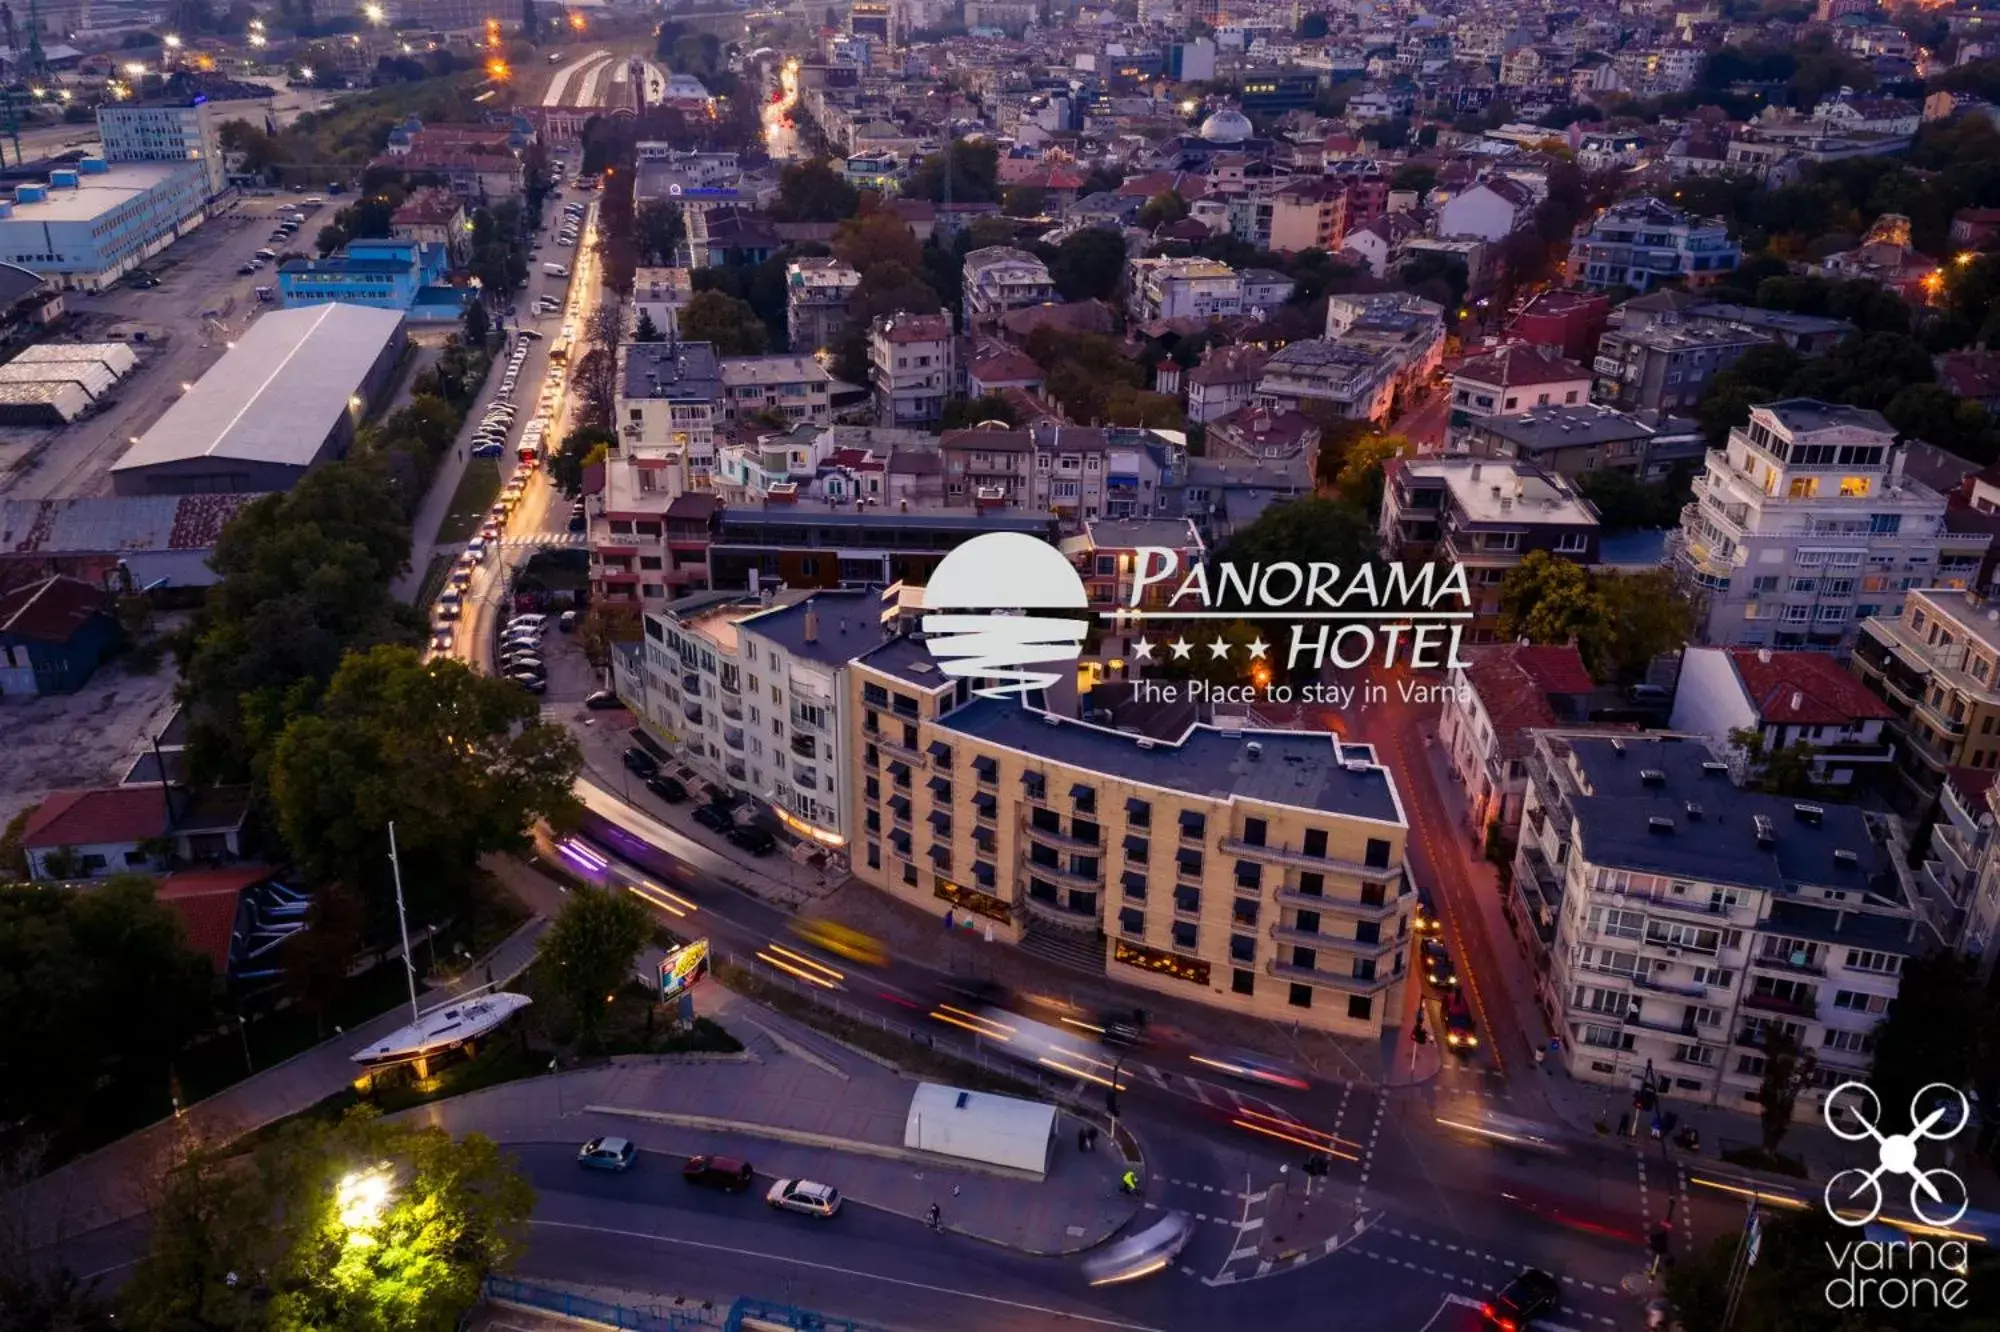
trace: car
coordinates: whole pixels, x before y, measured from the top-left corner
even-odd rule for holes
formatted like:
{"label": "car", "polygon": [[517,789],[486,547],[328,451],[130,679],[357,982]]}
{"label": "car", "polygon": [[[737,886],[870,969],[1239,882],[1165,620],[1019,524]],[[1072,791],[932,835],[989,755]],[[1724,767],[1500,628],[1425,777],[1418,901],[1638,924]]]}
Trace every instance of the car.
{"label": "car", "polygon": [[539,657],[510,655],[502,660],[502,671],[509,675],[530,675],[543,680],[547,679],[547,669]]}
{"label": "car", "polygon": [[583,532],[588,528],[587,519],[581,515],[572,514],[567,521],[567,531],[572,532]]}
{"label": "car", "polygon": [[767,829],[754,825],[739,825],[729,830],[727,834],[730,841],[742,849],[759,856],[768,854],[776,848],[776,837]]}
{"label": "car", "polygon": [[506,677],[532,695],[539,695],[545,693],[547,686],[545,678],[536,675],[525,673],[513,673]]}
{"label": "car", "polygon": [[150,273],[136,272],[129,279],[130,285],[135,288],[143,290],[157,288],[160,284],[160,280]]}
{"label": "car", "polygon": [[250,275],[258,271],[257,266],[249,263],[246,263],[239,266],[236,271],[238,275]]}
{"label": "car", "polygon": [[1628,698],[1634,703],[1647,704],[1665,704],[1671,702],[1673,695],[1671,690],[1663,686],[1652,684],[1641,683],[1630,686],[1627,691]]}
{"label": "car", "polygon": [[1462,1056],[1468,1057],[1477,1049],[1479,1042],[1470,1008],[1462,990],[1454,988],[1448,992],[1444,1006],[1446,1018],[1445,1041],[1447,1048]]}
{"label": "car", "polygon": [[658,761],[650,752],[635,746],[627,748],[621,757],[625,767],[632,772],[643,777],[650,777],[658,773],[659,767]]}
{"label": "car", "polygon": [[1196,1228],[1193,1218],[1186,1211],[1173,1210],[1142,1230],[1125,1236],[1103,1247],[1084,1260],[1082,1271],[1091,1286],[1112,1285],[1142,1278],[1168,1269],[1194,1236]]}
{"label": "car", "polygon": [[666,774],[656,774],[644,780],[647,789],[664,802],[670,804],[679,804],[689,796],[686,788],[678,779]]}
{"label": "car", "polygon": [[563,633],[574,633],[578,620],[577,613],[573,610],[567,610],[562,613],[558,620],[558,630]]}
{"label": "car", "polygon": [[587,710],[607,710],[620,708],[625,706],[613,690],[599,690],[589,694],[583,702]]}
{"label": "car", "polygon": [[1425,977],[1428,983],[1440,989],[1454,989],[1459,982],[1450,954],[1442,942],[1435,938],[1425,937],[1421,945],[1421,957]]}
{"label": "car", "polygon": [[1560,1306],[1560,1283],[1556,1277],[1541,1269],[1527,1268],[1521,1271],[1499,1291],[1482,1303],[1481,1312],[1486,1323],[1505,1332],[1524,1332],[1533,1320],[1554,1314]]}
{"label": "car", "polygon": [[688,1158],[683,1167],[682,1173],[684,1180],[691,1184],[733,1193],[747,1190],[753,1183],[754,1173],[750,1164],[740,1159],[726,1156],[697,1155]]}
{"label": "car", "polygon": [[507,623],[510,628],[529,626],[538,628],[546,625],[547,615],[535,612],[521,612],[509,618]]}
{"label": "car", "polygon": [[837,1190],[831,1186],[807,1180],[780,1179],[773,1184],[766,1196],[767,1204],[775,1208],[794,1211],[824,1219],[830,1218],[838,1212],[842,1200]]}
{"label": "car", "polygon": [[579,1164],[589,1168],[619,1171],[627,1170],[635,1163],[637,1154],[636,1146],[630,1140],[618,1137],[599,1137],[586,1142],[579,1150],[577,1158]]}
{"label": "car", "polygon": [[253,257],[262,260],[274,260],[277,256],[275,251],[267,248],[256,250]]}
{"label": "car", "polygon": [[475,443],[469,452],[469,456],[476,458],[498,457],[503,455],[505,451],[505,446],[503,442],[490,440]]}
{"label": "car", "polygon": [[544,337],[539,331],[524,328],[516,330],[520,337],[535,340],[540,340]]}
{"label": "car", "polygon": [[726,833],[734,826],[733,816],[728,811],[711,803],[698,806],[693,812],[693,818],[697,823],[714,831]]}
{"label": "car", "polygon": [[1437,933],[1441,928],[1441,922],[1429,889],[1420,886],[1417,890],[1418,900],[1414,923],[1414,927],[1421,933]]}
{"label": "car", "polygon": [[510,631],[503,635],[499,649],[504,652],[514,652],[525,651],[539,653],[540,631],[526,630],[524,631]]}

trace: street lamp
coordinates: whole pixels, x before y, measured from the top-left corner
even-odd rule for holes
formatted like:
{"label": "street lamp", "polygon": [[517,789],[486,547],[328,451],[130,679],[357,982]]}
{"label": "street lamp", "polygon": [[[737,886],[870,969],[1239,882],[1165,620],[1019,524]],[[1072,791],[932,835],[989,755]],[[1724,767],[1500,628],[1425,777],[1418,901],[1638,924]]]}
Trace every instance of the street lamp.
{"label": "street lamp", "polygon": [[370,23],[380,25],[386,21],[386,12],[382,5],[373,3],[363,5],[363,15]]}
{"label": "street lamp", "polygon": [[386,1162],[371,1168],[349,1172],[338,1181],[335,1191],[336,1212],[342,1228],[350,1233],[370,1230],[380,1221],[394,1195],[394,1178],[392,1169]]}
{"label": "street lamp", "polygon": [[182,38],[176,34],[166,34],[163,38],[163,44],[169,49],[178,49],[183,45]]}

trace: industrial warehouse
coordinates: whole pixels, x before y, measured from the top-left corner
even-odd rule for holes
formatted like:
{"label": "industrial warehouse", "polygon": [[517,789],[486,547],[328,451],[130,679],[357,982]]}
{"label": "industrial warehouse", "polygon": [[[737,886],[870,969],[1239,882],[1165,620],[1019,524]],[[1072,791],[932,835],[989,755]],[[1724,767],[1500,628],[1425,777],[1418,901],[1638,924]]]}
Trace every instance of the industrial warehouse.
{"label": "industrial warehouse", "polygon": [[343,455],[359,423],[391,382],[406,338],[401,313],[336,303],[267,314],[127,451],[111,471],[115,494],[134,495],[286,491],[314,466]]}

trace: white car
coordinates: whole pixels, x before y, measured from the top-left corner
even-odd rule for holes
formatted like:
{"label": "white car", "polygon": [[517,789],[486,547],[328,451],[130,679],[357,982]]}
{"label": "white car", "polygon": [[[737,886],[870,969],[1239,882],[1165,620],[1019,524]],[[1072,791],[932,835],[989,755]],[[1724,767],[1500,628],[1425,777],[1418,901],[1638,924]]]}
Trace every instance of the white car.
{"label": "white car", "polygon": [[837,1190],[830,1186],[806,1180],[780,1179],[774,1183],[767,1193],[766,1201],[772,1207],[800,1212],[823,1219],[831,1218],[838,1212],[842,1200]]}

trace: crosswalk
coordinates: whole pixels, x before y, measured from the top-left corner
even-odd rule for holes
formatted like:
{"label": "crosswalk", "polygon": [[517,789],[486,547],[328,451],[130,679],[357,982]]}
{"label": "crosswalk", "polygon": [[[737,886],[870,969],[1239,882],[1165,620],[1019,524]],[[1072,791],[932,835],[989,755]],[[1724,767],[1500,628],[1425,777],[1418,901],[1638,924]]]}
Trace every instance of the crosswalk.
{"label": "crosswalk", "polygon": [[501,548],[569,547],[580,547],[586,545],[585,534],[576,532],[539,532],[526,534],[503,536],[494,544]]}

